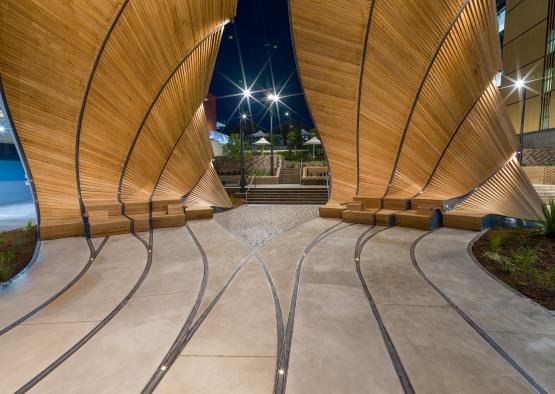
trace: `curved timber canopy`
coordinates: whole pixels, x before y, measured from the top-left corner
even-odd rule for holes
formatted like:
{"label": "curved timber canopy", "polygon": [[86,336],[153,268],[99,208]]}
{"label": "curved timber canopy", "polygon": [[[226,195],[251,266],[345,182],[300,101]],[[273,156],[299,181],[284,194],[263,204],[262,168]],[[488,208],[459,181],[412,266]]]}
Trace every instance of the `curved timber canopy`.
{"label": "curved timber canopy", "polygon": [[130,204],[152,204],[159,200],[178,200],[189,194],[199,201],[228,208],[230,202],[211,164],[213,155],[203,108],[224,27],[236,14],[236,0],[91,0],[79,1],[6,0],[1,4],[0,45],[0,69],[3,91],[36,193],[36,201],[40,211],[40,229],[45,234],[54,226],[64,226],[61,236],[82,234],[85,213],[105,208],[113,217],[133,211]]}
{"label": "curved timber canopy", "polygon": [[443,201],[449,210],[471,214],[495,214],[517,218],[537,220],[542,218],[541,201],[514,157],[518,147],[517,137],[505,112],[494,78],[501,68],[500,49],[494,0],[399,1],[383,0],[290,0],[290,15],[297,62],[306,98],[326,151],[332,175],[332,191],[330,201],[342,203],[358,197],[420,201]]}

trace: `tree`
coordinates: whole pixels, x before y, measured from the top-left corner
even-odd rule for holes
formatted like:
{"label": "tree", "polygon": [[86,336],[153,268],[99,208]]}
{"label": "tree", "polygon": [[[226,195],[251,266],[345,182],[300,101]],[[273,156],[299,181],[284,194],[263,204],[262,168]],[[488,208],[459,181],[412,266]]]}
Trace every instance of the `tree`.
{"label": "tree", "polygon": [[[223,146],[223,151],[226,158],[231,161],[239,160],[240,156],[240,133],[234,133],[229,136],[229,140],[227,144]],[[247,148],[246,141],[243,141],[243,148],[245,152]]]}
{"label": "tree", "polygon": [[290,149],[293,146],[297,147],[302,144],[302,138],[301,134],[299,130],[293,129],[287,134],[287,143]]}

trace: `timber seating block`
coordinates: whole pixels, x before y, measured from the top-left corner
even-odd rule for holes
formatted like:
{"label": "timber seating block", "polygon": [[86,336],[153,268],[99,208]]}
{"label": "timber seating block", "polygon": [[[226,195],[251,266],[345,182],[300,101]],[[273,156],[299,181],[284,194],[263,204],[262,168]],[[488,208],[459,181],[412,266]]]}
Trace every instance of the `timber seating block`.
{"label": "timber seating block", "polygon": [[396,198],[386,198],[382,199],[383,208],[389,210],[398,210],[398,211],[410,209],[410,200],[408,199]]}
{"label": "timber seating block", "polygon": [[143,201],[141,202],[128,202],[124,203],[124,210],[125,214],[131,216],[137,214],[144,214],[149,212],[149,202],[147,201]]}
{"label": "timber seating block", "polygon": [[107,211],[109,216],[114,216],[121,215],[122,207],[121,203],[117,202],[110,201],[108,202],[97,202],[86,204],[86,210],[89,214],[95,211]]}
{"label": "timber seating block", "polygon": [[480,231],[486,227],[486,223],[487,215],[482,214],[466,213],[443,213],[443,225],[447,227],[470,230]]}
{"label": "timber seating block", "polygon": [[420,212],[417,210],[409,210],[400,212],[395,214],[395,221],[397,226],[406,227],[419,229],[426,230],[433,230],[441,226],[441,217],[440,208],[435,207],[428,211],[424,212]]}
{"label": "timber seating block", "polygon": [[133,223],[133,228],[135,232],[143,232],[148,231],[150,230],[149,219],[149,214],[147,213],[136,213],[132,214],[126,214],[132,219]]}
{"label": "timber seating block", "polygon": [[352,211],[359,211],[363,210],[363,203],[359,201],[354,201],[352,202],[347,202],[346,205],[346,209]]}
{"label": "timber seating block", "polygon": [[167,206],[167,211],[169,215],[182,214],[184,213],[184,209],[183,204],[171,204]]}
{"label": "timber seating block", "polygon": [[166,211],[167,213],[168,205],[178,204],[182,204],[181,199],[167,199],[165,200],[153,200],[152,203],[152,211]]}
{"label": "timber seating block", "polygon": [[[130,220],[122,215],[108,215],[106,221],[106,215],[102,214],[96,216],[93,212],[89,212],[90,233],[91,237],[96,237],[129,233],[131,232],[131,224]],[[100,212],[106,212],[105,210]]]}
{"label": "timber seating block", "polygon": [[399,210],[387,209],[381,209],[374,214],[375,216],[375,225],[390,227],[395,225],[395,214],[403,211]]}
{"label": "timber seating block", "polygon": [[184,213],[180,214],[169,214],[166,212],[161,211],[157,211],[152,213],[152,222],[153,228],[176,227],[185,225],[186,221],[186,217]]}
{"label": "timber seating block", "polygon": [[365,224],[374,224],[375,220],[374,213],[377,210],[353,210],[347,209],[342,211],[342,217],[343,221],[350,223]]}
{"label": "timber seating block", "polygon": [[426,207],[439,208],[443,213],[445,210],[445,200],[437,199],[436,199],[415,198],[411,200],[412,208],[417,210],[421,207]]}
{"label": "timber seating block", "polygon": [[106,203],[87,207],[88,211],[87,212],[90,229],[90,237],[96,237],[128,233],[131,232],[131,224],[130,220],[121,214],[121,204],[117,203]]}
{"label": "timber seating block", "polygon": [[152,202],[152,224],[153,228],[173,227],[186,225],[186,216],[183,209],[183,205],[180,199],[173,199],[171,200],[160,200]]}
{"label": "timber seating block", "polygon": [[213,211],[212,207],[208,206],[203,206],[199,205],[197,206],[186,206],[185,213],[187,220],[212,219],[213,215]]}
{"label": "timber seating block", "polygon": [[338,203],[332,202],[328,202],[328,203],[324,205],[319,207],[319,213],[320,217],[329,218],[335,218],[342,219],[342,213],[346,208],[346,206]]}
{"label": "timber seating block", "polygon": [[362,202],[364,208],[366,209],[370,208],[377,209],[381,209],[382,207],[382,199],[377,197],[356,196],[352,198],[354,201],[358,201]]}
{"label": "timber seating block", "polygon": [[40,236],[42,240],[45,240],[61,238],[77,236],[84,236],[85,233],[83,220],[80,218],[58,219],[49,219],[41,222],[40,227]]}

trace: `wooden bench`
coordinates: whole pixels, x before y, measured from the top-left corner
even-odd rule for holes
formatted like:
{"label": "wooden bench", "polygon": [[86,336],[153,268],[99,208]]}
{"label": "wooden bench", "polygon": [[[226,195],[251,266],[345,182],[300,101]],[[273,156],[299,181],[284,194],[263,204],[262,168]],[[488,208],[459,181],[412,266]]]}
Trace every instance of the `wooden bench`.
{"label": "wooden bench", "polygon": [[339,203],[332,202],[328,202],[328,203],[324,205],[319,207],[319,213],[320,217],[327,218],[335,218],[342,219],[342,216],[343,212],[346,208],[346,206]]}
{"label": "wooden bench", "polygon": [[178,198],[173,200],[160,200],[152,202],[152,224],[153,228],[176,227],[185,225],[186,221],[186,217],[183,204]]}
{"label": "wooden bench", "polygon": [[131,232],[131,223],[129,219],[122,215],[122,204],[116,201],[94,201],[85,204],[88,218],[90,233],[90,237],[98,237],[110,235],[122,234]]}
{"label": "wooden bench", "polygon": [[90,229],[90,233],[91,237],[97,237],[129,233],[131,232],[131,224],[130,220],[121,214],[115,215],[110,215],[110,212],[116,212],[113,210],[96,210],[97,206],[94,209],[87,212]]}
{"label": "wooden bench", "polygon": [[40,228],[40,236],[42,240],[45,240],[78,236],[84,236],[85,232],[84,224],[82,217],[77,218],[55,218],[41,221]]}
{"label": "wooden bench", "polygon": [[462,212],[455,212],[451,213],[443,213],[443,225],[447,227],[470,230],[480,231],[487,227],[487,215],[474,213]]}
{"label": "wooden bench", "polygon": [[144,232],[150,230],[149,217],[149,201],[143,201],[141,202],[132,202],[124,204],[124,210],[125,214],[131,218],[133,223],[133,230],[136,232]]}
{"label": "wooden bench", "polygon": [[366,209],[374,209],[378,210],[382,208],[382,199],[378,197],[377,197],[376,197],[355,196],[354,198],[353,196],[353,201],[360,202],[363,204],[363,208]]}
{"label": "wooden bench", "polygon": [[427,230],[434,230],[442,225],[440,208],[430,205],[429,207],[426,205],[422,205],[416,210],[410,210],[399,212],[395,214],[395,222],[397,226]]}
{"label": "wooden bench", "polygon": [[197,206],[187,206],[185,210],[185,212],[187,220],[212,219],[213,215],[213,211],[212,207],[208,206],[203,206],[199,205]]}

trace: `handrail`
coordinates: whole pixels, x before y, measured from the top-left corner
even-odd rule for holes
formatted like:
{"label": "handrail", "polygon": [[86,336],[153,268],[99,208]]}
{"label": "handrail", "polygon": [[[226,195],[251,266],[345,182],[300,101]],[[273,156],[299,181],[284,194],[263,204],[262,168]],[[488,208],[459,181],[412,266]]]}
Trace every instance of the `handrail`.
{"label": "handrail", "polygon": [[[245,202],[248,206],[248,193],[254,181],[255,181],[256,175],[253,175],[252,179],[251,180],[251,181],[247,187],[246,192],[246,202]],[[256,187],[256,182],[255,184],[255,189]]]}
{"label": "handrail", "polygon": [[328,196],[328,200],[330,196],[330,184],[331,172],[328,172],[326,175],[326,185]]}
{"label": "handrail", "polygon": [[303,175],[303,171],[304,165],[303,158],[301,158],[300,173],[300,179],[302,179]]}

